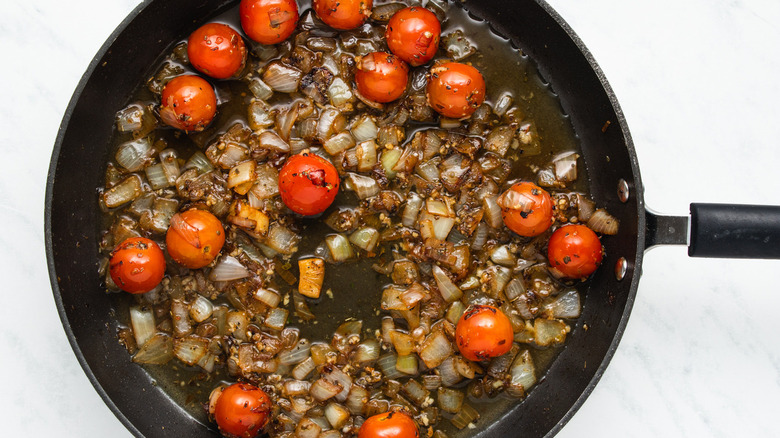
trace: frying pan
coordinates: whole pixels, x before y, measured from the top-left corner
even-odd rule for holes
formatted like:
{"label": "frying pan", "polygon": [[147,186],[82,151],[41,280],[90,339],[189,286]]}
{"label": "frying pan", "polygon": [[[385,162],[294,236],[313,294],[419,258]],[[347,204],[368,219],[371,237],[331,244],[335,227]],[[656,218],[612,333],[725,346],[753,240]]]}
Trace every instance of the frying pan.
{"label": "frying pan", "polygon": [[[138,80],[170,42],[181,39],[200,23],[233,4],[225,1],[166,0],[142,4],[121,26],[99,53],[83,78],[66,113],[52,156],[46,199],[46,244],[52,285],[62,321],[75,352],[91,381],[114,413],[137,436],[159,436],[163,424],[167,435],[211,436],[214,432],[199,424],[171,402],[142,369],[127,360],[127,353],[117,344],[110,303],[101,292],[96,268],[99,221],[95,188],[101,184],[103,164],[106,160],[114,112],[123,106]],[[626,323],[636,293],[644,250],[658,243],[686,243],[688,217],[660,217],[646,210],[638,164],[627,126],[613,93],[594,61],[565,23],[544,2],[518,1],[505,2],[476,1],[465,5],[476,17],[488,20],[496,31],[530,56],[558,96],[582,143],[584,160],[591,176],[590,186],[596,200],[622,221],[620,235],[604,240],[608,257],[591,282],[582,314],[565,348],[536,389],[501,420],[482,430],[479,436],[517,435],[542,436],[556,433],[574,413],[593,388],[613,354]],[[690,251],[691,255],[778,257],[779,215],[776,208],[694,205]],[[625,267],[625,273],[617,276],[613,267]],[[92,291],[89,301],[83,299],[85,291]]]}

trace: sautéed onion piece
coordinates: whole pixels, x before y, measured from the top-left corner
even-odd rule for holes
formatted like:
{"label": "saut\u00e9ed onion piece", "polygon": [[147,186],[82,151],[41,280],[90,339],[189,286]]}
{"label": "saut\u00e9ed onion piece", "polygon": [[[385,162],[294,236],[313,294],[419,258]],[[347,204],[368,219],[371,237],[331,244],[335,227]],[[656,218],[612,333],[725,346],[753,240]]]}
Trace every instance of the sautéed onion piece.
{"label": "saut\u00e9ed onion piece", "polygon": [[[99,200],[107,223],[100,246],[103,267],[112,249],[127,237],[143,235],[164,246],[167,227],[183,228],[174,214],[192,208],[207,209],[222,221],[227,237],[221,255],[203,269],[191,270],[170,261],[162,284],[146,295],[117,295],[126,305],[119,336],[135,363],[175,367],[193,372],[191,381],[210,390],[187,398],[212,408],[221,380],[250,382],[263,388],[273,400],[273,420],[266,430],[272,437],[354,435],[366,418],[393,408],[405,409],[427,436],[445,437],[467,432],[492,409],[490,399],[522,398],[532,389],[580,315],[583,298],[576,285],[548,272],[545,243],[554,229],[571,222],[584,223],[602,235],[617,234],[618,221],[588,197],[571,127],[563,140],[547,142],[540,134],[547,121],[533,117],[539,110],[525,81],[498,86],[501,73],[491,70],[483,38],[471,35],[490,32],[442,0],[424,2],[443,22],[443,38],[437,59],[466,60],[485,72],[489,100],[463,121],[440,117],[428,106],[425,91],[429,65],[411,68],[409,88],[398,101],[382,104],[365,99],[354,86],[356,57],[386,47],[383,37],[387,20],[406,2],[377,4],[366,26],[342,33],[326,27],[310,10],[303,11],[296,34],[276,46],[254,46],[242,76],[218,83],[220,117],[202,133],[182,134],[158,121],[159,94],[165,81],[190,71],[184,42],[176,46],[125,108],[117,109],[114,149]],[[287,209],[279,197],[279,170],[289,156],[306,150],[334,163],[344,189],[321,218],[300,218]],[[462,357],[454,341],[456,324],[471,303],[501,307],[513,326],[514,342],[509,353],[477,363]],[[535,238],[520,237],[505,228],[501,209],[526,203],[506,189],[520,180],[537,182],[553,196],[555,224]],[[318,308],[331,299],[344,306],[372,296],[372,306],[338,320]],[[348,277],[379,277],[385,286],[368,289],[352,286]],[[102,271],[109,293],[118,289]],[[506,47],[514,64],[521,55]],[[479,30],[464,33],[460,25]]]}

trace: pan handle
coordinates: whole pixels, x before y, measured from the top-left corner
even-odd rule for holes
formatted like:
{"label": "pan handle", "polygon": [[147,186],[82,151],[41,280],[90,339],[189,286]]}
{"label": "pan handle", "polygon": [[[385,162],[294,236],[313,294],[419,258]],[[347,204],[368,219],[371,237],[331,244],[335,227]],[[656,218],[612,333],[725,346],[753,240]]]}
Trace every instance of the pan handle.
{"label": "pan handle", "polygon": [[648,249],[656,245],[667,244],[687,244],[689,256],[694,257],[729,258],[780,259],[780,206],[768,206],[725,204],[694,203],[690,205],[691,217],[663,216],[647,210],[645,244]]}

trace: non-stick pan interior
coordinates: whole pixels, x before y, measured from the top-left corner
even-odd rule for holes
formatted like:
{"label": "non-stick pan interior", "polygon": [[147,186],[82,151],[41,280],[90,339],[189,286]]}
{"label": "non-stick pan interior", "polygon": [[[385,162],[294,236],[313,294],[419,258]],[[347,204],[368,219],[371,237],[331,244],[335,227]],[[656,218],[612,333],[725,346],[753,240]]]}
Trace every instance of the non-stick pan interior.
{"label": "non-stick pan interior", "polygon": [[[51,280],[63,324],[83,368],[105,401],[130,431],[139,436],[216,436],[211,428],[196,421],[173,402],[143,369],[130,361],[124,348],[117,342],[115,320],[110,299],[103,291],[97,269],[100,216],[96,188],[101,186],[115,112],[124,106],[140,79],[149,74],[149,68],[170,44],[181,39],[201,23],[234,3],[222,0],[160,0],[142,4],[118,29],[89,66],[66,112],[52,157],[46,199],[46,243]],[[487,20],[495,31],[531,57],[560,99],[579,137],[594,199],[620,220],[620,235],[604,239],[607,255],[604,266],[594,277],[585,299],[583,315],[571,332],[566,348],[530,395],[497,423],[481,424],[478,436],[543,436],[557,431],[582,403],[613,353],[633,302],[644,243],[644,207],[637,163],[625,123],[610,90],[596,66],[573,33],[548,6],[532,0],[482,1],[463,4],[475,17]],[[627,260],[628,271],[624,280],[617,281],[613,268],[621,256]],[[625,179],[631,193],[627,202],[618,200],[618,182]]]}

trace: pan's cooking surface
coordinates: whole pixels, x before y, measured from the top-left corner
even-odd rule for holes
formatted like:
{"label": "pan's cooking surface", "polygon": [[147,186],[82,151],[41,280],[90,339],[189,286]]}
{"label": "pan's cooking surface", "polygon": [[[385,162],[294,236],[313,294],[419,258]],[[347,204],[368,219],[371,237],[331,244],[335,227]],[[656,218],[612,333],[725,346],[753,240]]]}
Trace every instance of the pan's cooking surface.
{"label": "pan's cooking surface", "polygon": [[[711,5],[696,5],[704,11],[681,11],[668,26],[674,28],[696,27],[701,30],[688,41],[684,35],[675,35],[682,40],[669,41],[657,35],[674,35],[653,27],[659,23],[667,23],[677,3],[659,4],[638,13],[619,2],[597,1],[553,6],[564,8],[564,14],[590,45],[610,44],[620,49],[595,53],[618,90],[642,145],[647,148],[641,157],[646,170],[660,174],[651,178],[651,205],[680,213],[699,190],[704,190],[704,198],[715,200],[777,203],[773,195],[774,179],[766,173],[755,171],[747,194],[737,183],[712,188],[704,183],[717,173],[719,180],[735,181],[728,173],[734,169],[754,169],[756,158],[733,153],[733,144],[750,143],[751,152],[770,162],[777,161],[776,150],[760,138],[772,124],[767,115],[772,113],[769,96],[777,89],[764,73],[777,70],[766,41],[776,41],[765,22],[776,22],[777,11],[768,8],[754,14],[748,8],[761,8],[752,4],[710,10]],[[763,336],[772,333],[772,326],[761,326],[766,309],[778,307],[765,295],[732,301],[725,311],[716,306],[707,308],[707,313],[678,306],[681,297],[708,297],[714,291],[746,290],[765,291],[764,281],[755,276],[741,276],[738,285],[728,271],[765,272],[771,267],[759,262],[700,262],[690,281],[668,280],[692,275],[679,267],[691,265],[676,249],[653,255],[644,270],[650,274],[644,285],[643,301],[632,321],[641,328],[629,332],[626,342],[629,352],[619,357],[595,395],[562,435],[576,426],[578,436],[589,431],[619,430],[622,435],[660,435],[659,425],[674,425],[678,431],[700,431],[705,435],[716,435],[709,427],[723,432],[769,435],[774,426],[765,423],[778,392],[772,372],[775,342]],[[122,427],[113,435],[104,428],[114,419],[94,418],[89,407],[92,400],[40,414],[57,416],[57,420],[38,422],[36,427],[77,430],[84,436],[122,435]],[[81,379],[75,384],[71,375],[63,374],[60,364],[72,362],[69,350],[53,348],[64,356],[36,362],[47,367],[57,364],[50,373],[36,374],[34,380],[13,379],[11,389],[23,381],[34,387],[42,382],[51,382],[50,387],[68,388],[68,395],[82,401],[94,396],[93,389]],[[711,383],[733,371],[732,360],[719,361],[707,356],[708,345],[734,352],[745,372],[764,381],[761,392],[751,389],[724,392]],[[45,2],[27,16],[39,17],[31,30],[49,28],[63,36],[55,41],[75,41],[73,28],[45,13],[60,7],[54,4],[47,8]],[[710,173],[689,165],[702,156],[727,156],[726,167]],[[735,310],[745,331],[756,335],[745,342],[743,337],[735,337],[730,325],[718,323],[733,319]],[[726,94],[716,93],[707,76],[736,84]],[[685,363],[706,362],[706,368],[668,367],[669,361],[683,357]],[[25,403],[10,404],[9,418],[26,418]],[[670,65],[681,79],[667,94],[657,90],[670,90],[668,77]],[[694,183],[681,187],[672,182],[680,175]],[[94,52],[96,45],[89,49],[74,44],[72,53]],[[17,108],[22,114],[24,102],[41,101],[34,98],[19,98]],[[90,24],[106,10],[96,7],[89,17]],[[68,93],[59,88],[50,92],[64,102]],[[36,340],[37,327],[30,327],[24,339]],[[61,72],[72,77],[81,73],[85,60],[71,72]],[[713,94],[729,104],[728,109],[713,103]],[[743,96],[762,96],[762,100],[734,98],[740,89]],[[16,374],[26,376],[38,367],[23,367]],[[687,152],[703,140],[704,152]],[[697,406],[696,415],[680,415],[692,406]],[[740,80],[743,70],[750,71],[751,81]],[[670,95],[677,104],[658,110],[666,104]],[[685,342],[692,332],[698,346]],[[34,136],[41,131],[30,126],[26,131]],[[7,132],[17,132],[20,126],[8,126]],[[758,114],[749,118],[742,117],[759,108]],[[671,315],[672,325],[664,318],[655,315]],[[52,54],[55,60],[62,56],[62,50]],[[28,160],[36,163],[44,152]],[[45,325],[51,334],[59,328]],[[695,390],[677,390],[694,384]],[[722,414],[717,405],[730,407]],[[752,47],[761,47],[761,53],[751,52]],[[14,289],[29,289],[27,282]],[[679,125],[683,120],[697,128]],[[621,420],[604,423],[604,418]],[[636,430],[637,423],[648,426]],[[26,350],[15,348],[14,355]],[[679,163],[669,157],[682,158]],[[33,431],[21,428],[20,433]],[[119,20],[107,18],[112,24]],[[713,321],[703,325],[699,321]]]}
{"label": "pan's cooking surface", "polygon": [[[461,29],[480,51],[468,60],[485,73],[488,90],[488,102],[494,105],[498,97],[508,93],[514,96],[518,107],[536,126],[542,139],[543,151],[540,155],[523,157],[515,163],[510,179],[535,180],[535,169],[546,165],[554,155],[566,151],[579,151],[579,146],[569,119],[562,112],[561,105],[547,83],[538,74],[532,61],[502,38],[491,32],[486,23],[468,18],[466,10],[452,6],[444,30],[445,34]],[[378,260],[362,258],[356,262],[328,266],[323,290],[333,291],[309,306],[317,317],[314,323],[295,322],[289,325],[301,328],[302,336],[312,341],[324,341],[347,317],[363,320],[363,333],[379,331],[381,318],[379,306],[382,288],[389,283],[388,278],[375,272],[371,267]],[[205,380],[198,378],[198,370],[186,369],[174,361],[168,366],[146,366],[156,385],[199,421],[208,424],[202,405],[219,380],[234,380],[223,372]],[[251,93],[243,82],[218,83],[225,91],[229,85],[233,98],[221,106],[219,118],[212,128],[197,136],[203,139],[220,135],[229,124],[220,121],[243,118],[246,108],[237,96]],[[518,404],[519,400],[500,395],[495,401],[485,398],[470,401],[481,414],[480,425],[494,422],[512,405]],[[304,238],[294,259],[301,255],[311,254],[331,230],[319,219],[302,221]],[[119,323],[127,326],[128,307],[133,301],[131,295],[119,293],[110,297]],[[542,376],[560,348],[531,350],[538,376]],[[170,147],[176,148],[185,159],[195,150],[188,139],[171,131],[162,131]],[[128,102],[153,103],[156,99],[139,79],[138,88]],[[238,28],[236,10],[232,9],[208,20],[231,23]],[[578,180],[573,186],[574,190],[588,191],[588,172],[580,165]],[[444,419],[438,426],[454,437],[474,435],[470,430],[458,431]],[[357,204],[353,196],[341,193],[335,203]],[[279,281],[274,288],[284,295],[292,293],[292,288]],[[115,133],[114,147],[128,140],[128,134]],[[99,232],[108,227],[113,219],[114,213],[106,217]],[[147,76],[152,75],[159,67],[154,65]],[[172,41],[167,53],[179,41]],[[126,355],[117,360],[129,360],[130,356]],[[119,329],[112,320],[112,329]],[[413,136],[411,128],[406,138]],[[292,311],[292,304],[284,306]],[[293,273],[298,273],[293,262]]]}

